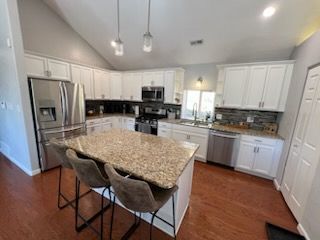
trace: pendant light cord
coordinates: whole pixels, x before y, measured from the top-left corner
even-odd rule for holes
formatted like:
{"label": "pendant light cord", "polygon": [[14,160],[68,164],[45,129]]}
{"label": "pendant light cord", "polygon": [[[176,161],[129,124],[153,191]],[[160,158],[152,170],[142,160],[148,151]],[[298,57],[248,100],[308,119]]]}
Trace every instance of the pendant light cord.
{"label": "pendant light cord", "polygon": [[150,30],[149,32],[150,23],[150,12],[151,0],[149,0],[148,7],[148,23],[147,28],[149,34]]}
{"label": "pendant light cord", "polygon": [[119,8],[119,0],[117,0],[117,16],[118,30],[118,39],[120,39],[120,23]]}

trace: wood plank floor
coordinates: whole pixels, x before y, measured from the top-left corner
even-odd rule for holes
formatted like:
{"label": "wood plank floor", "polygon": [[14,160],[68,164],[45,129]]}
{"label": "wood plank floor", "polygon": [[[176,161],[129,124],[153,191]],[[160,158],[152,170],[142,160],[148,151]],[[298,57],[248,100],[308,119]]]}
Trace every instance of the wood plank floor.
{"label": "wood plank floor", "polygon": [[[252,240],[263,240],[267,239],[265,231],[265,222],[269,221],[292,230],[296,232],[296,223],[279,192],[275,190],[271,181],[266,180],[218,167],[197,162],[195,165],[192,194],[189,208],[178,234],[178,239]],[[36,239],[47,240],[64,239],[99,239],[89,228],[80,233],[76,233],[74,229],[74,212],[70,207],[60,211],[57,207],[57,187],[58,173],[57,169],[46,172],[33,177],[29,177],[13,164],[0,154],[0,240],[24,239],[22,240]],[[118,206],[116,211],[114,239],[119,239],[133,221],[133,216]],[[99,196],[95,193],[91,193],[80,201],[85,214],[89,214],[97,209],[99,202]],[[64,176],[64,191],[69,192],[70,197],[73,193],[74,175],[69,170]],[[143,221],[140,227],[131,239],[148,239],[149,225]],[[108,230],[110,215],[110,210],[105,213],[105,239],[108,239]],[[171,239],[170,237],[155,228],[154,239]]]}

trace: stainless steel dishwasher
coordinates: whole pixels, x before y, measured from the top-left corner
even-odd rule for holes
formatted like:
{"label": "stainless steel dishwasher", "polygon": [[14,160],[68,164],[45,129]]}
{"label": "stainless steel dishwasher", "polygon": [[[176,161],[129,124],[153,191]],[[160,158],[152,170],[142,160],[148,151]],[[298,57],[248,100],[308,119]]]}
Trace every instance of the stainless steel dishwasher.
{"label": "stainless steel dishwasher", "polygon": [[208,148],[207,155],[207,161],[209,162],[221,164],[227,166],[234,167],[238,152],[239,146],[239,134],[228,132],[223,131],[211,130],[209,134]]}

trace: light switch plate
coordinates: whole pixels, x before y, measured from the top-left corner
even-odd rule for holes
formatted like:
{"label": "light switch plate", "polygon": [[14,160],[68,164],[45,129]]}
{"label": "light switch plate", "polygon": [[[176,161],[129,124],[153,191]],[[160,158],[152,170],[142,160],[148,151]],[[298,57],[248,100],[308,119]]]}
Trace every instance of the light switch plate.
{"label": "light switch plate", "polygon": [[216,118],[217,120],[221,120],[222,118],[222,114],[216,114]]}
{"label": "light switch plate", "polygon": [[254,117],[252,116],[248,116],[247,119],[248,124],[249,123],[253,123],[254,121]]}

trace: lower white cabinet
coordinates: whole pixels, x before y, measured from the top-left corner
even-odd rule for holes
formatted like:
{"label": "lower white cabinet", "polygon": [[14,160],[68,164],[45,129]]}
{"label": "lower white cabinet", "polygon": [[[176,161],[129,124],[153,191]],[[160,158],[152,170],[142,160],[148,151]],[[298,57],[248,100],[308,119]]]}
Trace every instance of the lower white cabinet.
{"label": "lower white cabinet", "polygon": [[110,117],[107,117],[94,119],[88,120],[86,122],[87,134],[90,134],[109,130],[113,128],[118,129],[125,129],[133,131],[135,131],[135,119],[130,117],[114,116]]}
{"label": "lower white cabinet", "polygon": [[128,130],[135,131],[135,119],[133,118],[125,117],[121,117],[122,121],[122,129],[126,129]]}
{"label": "lower white cabinet", "polygon": [[279,139],[266,138],[243,135],[241,136],[239,152],[236,165],[236,169],[242,171],[248,172],[262,177],[271,178],[275,177],[280,157],[283,141]]}
{"label": "lower white cabinet", "polygon": [[195,127],[184,126],[179,124],[172,124],[164,122],[159,122],[158,125],[158,136],[164,137],[171,138],[178,141],[184,141],[193,143],[198,144],[200,146],[195,155],[195,159],[201,161],[206,162],[207,151],[208,139],[209,130],[201,128]]}

